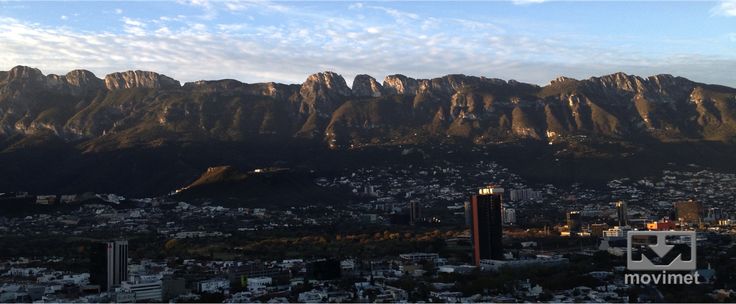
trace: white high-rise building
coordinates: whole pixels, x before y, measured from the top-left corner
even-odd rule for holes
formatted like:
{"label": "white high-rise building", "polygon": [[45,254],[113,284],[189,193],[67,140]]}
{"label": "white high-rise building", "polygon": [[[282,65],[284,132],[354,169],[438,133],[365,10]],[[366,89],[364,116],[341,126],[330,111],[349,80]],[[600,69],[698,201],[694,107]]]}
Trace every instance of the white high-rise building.
{"label": "white high-rise building", "polygon": [[503,217],[503,223],[507,225],[512,225],[516,223],[516,214],[515,209],[511,208],[504,208],[504,212],[502,213]]}

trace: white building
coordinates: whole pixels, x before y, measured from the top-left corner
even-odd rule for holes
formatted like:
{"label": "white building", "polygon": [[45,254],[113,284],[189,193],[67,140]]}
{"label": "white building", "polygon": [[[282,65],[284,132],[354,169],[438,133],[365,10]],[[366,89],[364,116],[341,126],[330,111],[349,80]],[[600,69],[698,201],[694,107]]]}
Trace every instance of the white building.
{"label": "white building", "polygon": [[116,302],[162,302],[162,282],[159,280],[149,280],[145,281],[141,280],[142,281],[130,282],[122,282],[120,287],[116,289]]}
{"label": "white building", "polygon": [[625,238],[627,235],[628,231],[632,231],[631,227],[627,226],[613,226],[615,227],[603,231],[603,237],[606,238]]}
{"label": "white building", "polygon": [[270,277],[254,277],[252,278],[248,278],[247,281],[247,285],[248,291],[249,291],[255,295],[257,295],[262,294],[266,292],[266,288],[267,286],[272,284],[272,278]]}
{"label": "white building", "polygon": [[347,260],[342,260],[340,263],[341,270],[344,271],[351,271],[355,270],[355,260],[351,259],[345,259]]}
{"label": "white building", "polygon": [[516,214],[515,209],[511,208],[504,208],[504,212],[502,213],[503,223],[508,225],[512,225],[516,223]]}
{"label": "white building", "polygon": [[199,282],[197,285],[197,290],[201,293],[214,293],[223,291],[230,288],[230,283],[227,279],[216,278],[208,280]]}

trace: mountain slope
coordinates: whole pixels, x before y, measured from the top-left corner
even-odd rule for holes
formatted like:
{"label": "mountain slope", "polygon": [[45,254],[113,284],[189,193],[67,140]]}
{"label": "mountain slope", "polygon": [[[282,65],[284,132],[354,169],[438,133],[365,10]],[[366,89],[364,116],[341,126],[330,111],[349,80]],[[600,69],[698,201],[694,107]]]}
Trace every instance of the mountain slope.
{"label": "mountain slope", "polygon": [[244,173],[230,166],[209,167],[199,178],[189,185],[177,191],[175,198],[191,201],[216,201],[223,203],[240,206],[291,206],[303,204],[319,204],[324,203],[339,204],[344,202],[348,197],[349,192],[329,191],[316,185],[313,181],[313,177],[306,173],[292,170],[273,168]]}
{"label": "mountain slope", "polygon": [[110,74],[101,79],[88,71],[76,70],[63,75],[45,75],[37,69],[19,66],[0,74],[0,176],[14,176],[0,181],[0,190],[77,191],[119,191],[141,194],[169,192],[212,164],[226,163],[248,168],[266,167],[283,160],[295,166],[308,157],[315,163],[320,162],[320,149],[355,150],[368,146],[380,146],[465,143],[484,144],[527,142],[551,143],[565,155],[584,157],[616,154],[605,150],[609,146],[581,143],[580,138],[636,146],[632,153],[660,144],[717,142],[731,146],[736,138],[736,88],[704,84],[669,75],[658,75],[645,78],[619,73],[581,80],[559,77],[543,87],[514,81],[454,74],[432,79],[415,79],[402,75],[389,75],[380,82],[368,75],[356,75],[351,89],[339,74],[327,72],[310,75],[303,84],[243,83],[232,79],[180,83],[172,78],[152,72],[132,71]]}
{"label": "mountain slope", "polygon": [[199,81],[180,86],[178,81],[153,72],[131,71],[107,75],[103,81],[87,71],[77,70],[63,76],[42,74],[38,69],[20,66],[0,75],[0,135],[8,149],[22,142],[28,137],[55,136],[66,142],[74,142],[86,150],[111,150],[139,146],[155,146],[167,142],[185,142],[215,140],[232,141],[260,140],[265,137],[284,139],[303,138],[323,142],[333,148],[370,144],[415,143],[429,138],[438,139],[453,137],[481,143],[522,139],[553,140],[573,135],[592,135],[632,141],[647,139],[666,141],[699,140],[732,141],[736,135],[736,90],[728,87],[702,84],[678,77],[660,75],[644,78],[619,73],[582,80],[561,77],[543,87],[511,81],[461,75],[450,75],[433,79],[415,79],[400,75],[387,76],[381,85],[369,75],[358,75],[351,90],[340,75],[329,71],[312,75],[301,85],[286,85],[273,83],[245,84],[235,80]]}

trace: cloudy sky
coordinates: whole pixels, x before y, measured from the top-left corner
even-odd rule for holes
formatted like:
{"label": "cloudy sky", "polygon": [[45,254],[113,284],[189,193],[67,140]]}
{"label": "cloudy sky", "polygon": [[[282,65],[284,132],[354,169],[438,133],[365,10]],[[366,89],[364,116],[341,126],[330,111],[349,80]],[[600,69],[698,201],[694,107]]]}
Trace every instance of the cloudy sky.
{"label": "cloudy sky", "polygon": [[518,80],[543,85],[559,75],[584,78],[622,71],[643,76],[665,73],[683,76],[698,81],[736,86],[736,0],[683,2],[641,1],[556,1],[532,0],[459,2],[455,1],[401,2],[384,1],[336,2],[257,1],[251,2],[194,0],[190,1],[20,2],[0,0],[0,71],[19,65],[36,66],[46,73],[62,74],[77,68],[89,69],[100,77],[111,72],[136,69],[157,71],[183,81],[232,78],[247,82],[273,81],[299,84],[310,74],[327,69],[342,74],[349,83],[356,74],[365,73],[380,79],[387,75],[399,73],[418,78],[436,77],[454,73]]}

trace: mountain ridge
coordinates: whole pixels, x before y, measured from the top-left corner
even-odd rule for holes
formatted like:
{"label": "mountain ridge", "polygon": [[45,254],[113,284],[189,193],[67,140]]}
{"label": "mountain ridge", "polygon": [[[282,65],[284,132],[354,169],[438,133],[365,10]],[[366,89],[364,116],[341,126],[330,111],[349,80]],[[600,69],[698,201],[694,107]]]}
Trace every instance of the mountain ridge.
{"label": "mountain ridge", "polygon": [[387,75],[381,83],[369,75],[356,75],[351,88],[340,74],[328,71],[312,74],[302,84],[246,83],[230,79],[181,83],[163,74],[141,70],[111,73],[100,79],[87,70],[74,70],[64,75],[44,74],[36,68],[17,66],[6,72],[0,72],[0,138],[6,149],[56,137],[86,150],[111,150],[142,145],[158,145],[164,142],[260,140],[264,137],[287,139],[303,139],[323,142],[331,148],[347,148],[373,144],[418,143],[433,140],[459,139],[482,144],[527,139],[553,142],[577,135],[592,135],[627,141],[653,140],[664,141],[700,140],[732,141],[736,136],[736,89],[724,86],[699,83],[665,73],[644,78],[619,72],[613,74],[581,80],[560,76],[544,86],[492,78],[451,74],[431,79],[416,79],[400,74]]}
{"label": "mountain ridge", "polygon": [[[180,83],[166,75],[143,71],[127,71],[100,78],[85,70],[75,70],[63,75],[44,75],[38,68],[18,67],[0,73],[0,175],[13,177],[0,180],[0,191],[29,191],[37,193],[115,192],[130,195],[161,195],[189,184],[209,166],[227,164],[248,170],[273,166],[289,166],[300,172],[317,171],[321,174],[373,164],[383,165],[415,161],[462,162],[495,159],[530,179],[545,182],[605,182],[608,178],[649,174],[675,163],[679,165],[695,164],[736,171],[736,88],[700,83],[667,74],[643,77],[618,73],[581,80],[559,76],[544,87],[510,80],[452,74],[431,79],[416,79],[399,74],[389,75],[380,81],[368,75],[357,75],[350,88],[342,76],[331,71],[309,75],[303,84],[245,83],[231,79]],[[400,153],[412,145],[432,153],[432,158],[407,159]],[[293,183],[310,187],[307,176]],[[469,159],[456,156],[458,152],[469,153]]]}

